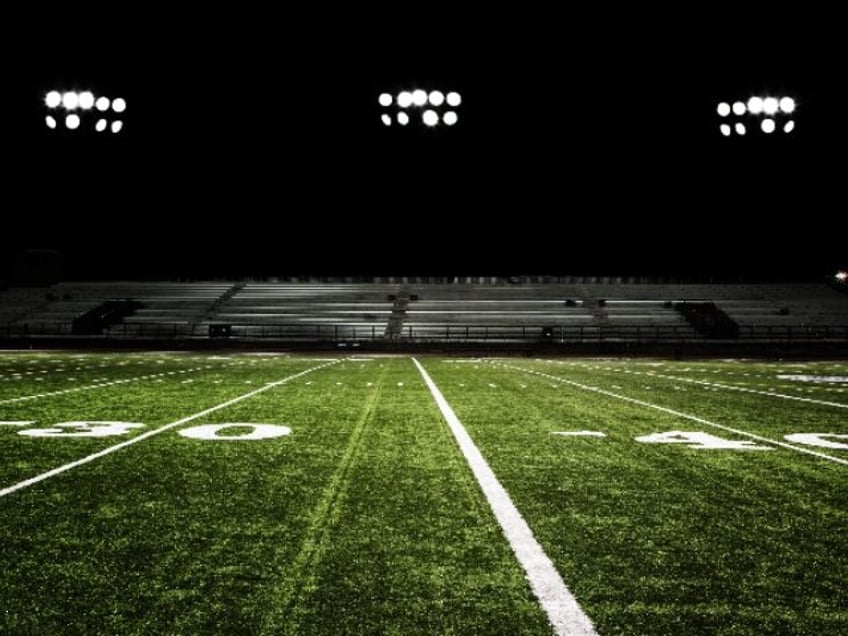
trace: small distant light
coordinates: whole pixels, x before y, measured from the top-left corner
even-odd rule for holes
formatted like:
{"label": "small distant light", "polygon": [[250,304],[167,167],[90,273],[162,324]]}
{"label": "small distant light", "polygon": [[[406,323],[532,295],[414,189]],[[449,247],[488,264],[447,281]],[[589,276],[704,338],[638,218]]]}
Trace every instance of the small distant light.
{"label": "small distant light", "polygon": [[838,271],[835,275],[836,279],[841,282],[845,282],[848,278],[848,272],[844,271]]}
{"label": "small distant light", "polygon": [[412,105],[412,94],[408,91],[403,91],[398,94],[397,99],[397,103],[400,108],[407,108]]}
{"label": "small distant light", "polygon": [[57,128],[57,122],[53,116],[47,115],[45,119],[45,122],[48,128],[53,129]]}
{"label": "small distant light", "polygon": [[88,110],[92,108],[94,104],[94,96],[90,91],[86,91],[79,94],[79,106],[81,109]]}
{"label": "small distant light", "polygon": [[444,124],[448,126],[452,126],[456,124],[458,120],[457,112],[451,111],[447,111],[443,116],[443,120]]}
{"label": "small distant light", "polygon": [[775,121],[769,118],[765,118],[761,123],[761,128],[763,132],[767,134],[771,134],[775,129]]}
{"label": "small distant light", "polygon": [[62,97],[62,105],[68,110],[73,110],[77,108],[79,103],[79,97],[77,93],[72,91],[64,93]]}
{"label": "small distant light", "polygon": [[783,131],[785,133],[790,133],[794,130],[795,126],[795,124],[794,120],[789,120],[784,124]]}
{"label": "small distant light", "polygon": [[773,97],[766,97],[763,101],[763,111],[768,115],[773,115],[777,113],[779,107],[779,103],[777,99]]}
{"label": "small distant light", "polygon": [[80,124],[80,117],[75,114],[68,114],[65,119],[65,124],[66,128],[70,130],[74,130],[78,128]]}
{"label": "small distant light", "polygon": [[456,107],[460,105],[462,100],[460,94],[452,91],[447,94],[446,99],[448,106]]}
{"label": "small distant light", "polygon": [[746,129],[743,123],[736,123],[734,127],[735,131],[738,135],[742,136],[746,134]]}
{"label": "small distant light", "polygon": [[102,132],[106,129],[107,125],[107,123],[106,119],[101,118],[96,122],[95,126],[95,130],[98,132]]}
{"label": "small distant light", "polygon": [[422,116],[422,120],[424,124],[431,127],[437,125],[439,121],[439,118],[436,112],[429,109],[424,112]]}
{"label": "small distant light", "polygon": [[759,114],[763,111],[764,105],[763,98],[756,96],[749,98],[747,105],[748,111],[752,114]]}
{"label": "small distant light", "polygon": [[380,105],[384,107],[389,107],[392,103],[393,99],[391,95],[387,93],[380,93],[378,100]]}
{"label": "small distant light", "polygon": [[407,113],[403,112],[399,112],[397,115],[397,120],[400,125],[405,126],[409,123],[409,117]]}
{"label": "small distant light", "polygon": [[119,97],[114,99],[112,103],[112,108],[114,112],[119,113],[126,111],[126,101],[122,98]]}
{"label": "small distant light", "polygon": [[59,92],[54,90],[47,93],[45,97],[45,103],[48,108],[57,108],[62,102],[62,96]]}
{"label": "small distant light", "polygon": [[98,111],[104,112],[109,109],[110,105],[110,100],[105,97],[99,97],[94,104]]}
{"label": "small distant light", "polygon": [[438,107],[443,104],[445,99],[444,95],[441,91],[436,90],[429,92],[429,101],[432,106]]}
{"label": "small distant light", "polygon": [[417,106],[422,106],[426,104],[427,100],[427,94],[423,89],[417,89],[412,92],[412,103]]}
{"label": "small distant light", "polygon": [[392,121],[391,117],[387,114],[385,114],[385,113],[381,115],[381,119],[382,123],[386,126],[391,126],[392,122]]}
{"label": "small distant light", "polygon": [[731,128],[730,125],[726,124],[721,124],[720,127],[720,131],[722,135],[726,137],[730,136],[731,132]]}
{"label": "small distant light", "polygon": [[725,102],[720,102],[717,107],[717,112],[719,116],[724,117],[728,116],[731,112],[731,108],[729,104]]}
{"label": "small distant light", "polygon": [[112,122],[111,127],[111,132],[114,133],[118,133],[122,130],[123,126],[123,122],[121,120],[117,120]]}
{"label": "small distant light", "polygon": [[789,97],[784,97],[780,99],[779,106],[780,110],[786,114],[790,114],[794,112],[795,108],[795,102],[793,98]]}
{"label": "small distant light", "polygon": [[739,101],[733,103],[732,109],[733,113],[739,116],[743,115],[746,111],[746,107],[744,103]]}

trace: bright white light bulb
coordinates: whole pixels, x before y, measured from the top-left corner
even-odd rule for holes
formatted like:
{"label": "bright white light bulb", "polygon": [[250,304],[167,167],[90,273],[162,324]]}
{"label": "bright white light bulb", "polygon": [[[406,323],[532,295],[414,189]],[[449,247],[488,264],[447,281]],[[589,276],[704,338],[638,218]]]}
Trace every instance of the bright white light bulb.
{"label": "bright white light bulb", "polygon": [[77,93],[72,91],[64,93],[62,97],[62,104],[66,110],[73,110],[77,108],[79,104],[79,97]]}
{"label": "bright white light bulb", "polygon": [[717,112],[719,116],[724,117],[728,116],[731,112],[731,108],[729,104],[725,102],[720,102],[717,107]]}
{"label": "bright white light bulb", "polygon": [[408,91],[403,91],[398,94],[397,99],[398,106],[401,108],[407,108],[412,105],[412,94]]}
{"label": "bright white light bulb", "polygon": [[45,103],[48,108],[57,108],[62,102],[62,96],[59,92],[54,90],[47,93],[45,97]]}
{"label": "bright white light bulb", "polygon": [[437,107],[443,104],[445,99],[444,95],[441,91],[436,90],[429,92],[429,101],[431,105]]}
{"label": "bright white light bulb", "polygon": [[747,105],[748,110],[753,114],[760,114],[763,110],[763,98],[755,96],[749,99]]}
{"label": "bright white light bulb", "polygon": [[96,99],[95,106],[98,111],[104,112],[109,109],[110,105],[110,100],[107,98],[102,96]]}
{"label": "bright white light bulb", "polygon": [[460,105],[462,100],[460,94],[452,91],[447,94],[446,99],[448,106],[456,107]]}
{"label": "bright white light bulb", "polygon": [[435,111],[429,109],[424,112],[422,116],[422,120],[424,124],[430,127],[437,125],[439,121],[439,117]]}
{"label": "bright white light bulb", "polygon": [[736,123],[734,127],[735,131],[738,135],[743,136],[746,134],[746,129],[743,123]]}
{"label": "bright white light bulb", "polygon": [[80,119],[78,115],[74,114],[68,114],[65,119],[65,124],[66,128],[70,130],[74,130],[78,128],[80,124]]}
{"label": "bright white light bulb", "polygon": [[448,126],[452,126],[456,124],[458,120],[457,112],[451,111],[447,111],[443,116],[443,120],[444,124]]}
{"label": "bright white light bulb", "polygon": [[412,92],[412,100],[413,104],[419,107],[425,105],[427,101],[427,94],[423,89],[417,89]]}
{"label": "bright white light bulb", "polygon": [[387,93],[381,93],[378,98],[379,104],[384,107],[387,107],[391,105],[393,100],[391,95]]}
{"label": "bright white light bulb", "polygon": [[790,133],[794,130],[795,126],[795,122],[792,120],[788,120],[784,125],[783,129],[784,133]]}
{"label": "bright white light bulb", "polygon": [[92,108],[94,104],[94,96],[90,91],[86,91],[79,94],[79,106],[81,109],[88,110]]}
{"label": "bright white light bulb", "polygon": [[405,126],[409,123],[409,117],[407,113],[403,112],[399,112],[397,115],[397,120],[400,125]]}
{"label": "bright white light bulb", "polygon": [[775,121],[770,118],[765,118],[761,123],[761,128],[764,133],[769,134],[773,133],[775,129]]}
{"label": "bright white light bulb", "polygon": [[98,132],[102,132],[106,129],[107,125],[107,123],[106,119],[101,118],[96,122],[95,129]]}
{"label": "bright white light bulb", "polygon": [[114,99],[112,103],[112,108],[114,112],[118,113],[125,112],[127,105],[124,99],[119,97]]}
{"label": "bright white light bulb", "polygon": [[779,106],[780,110],[786,114],[790,114],[794,112],[796,104],[794,99],[790,97],[784,97],[780,99]]}
{"label": "bright white light bulb", "polygon": [[391,126],[392,122],[391,118],[389,115],[385,113],[381,115],[381,119],[382,123],[386,126]]}
{"label": "bright white light bulb", "polygon": [[113,133],[117,133],[121,131],[123,127],[123,123],[121,120],[117,120],[112,122],[111,127],[111,132]]}
{"label": "bright white light bulb", "polygon": [[53,129],[57,128],[57,123],[54,117],[47,115],[45,119],[45,122],[48,128]]}
{"label": "bright white light bulb", "polygon": [[731,128],[730,125],[726,124],[721,124],[720,127],[720,131],[722,135],[726,137],[730,136],[731,132]]}
{"label": "bright white light bulb", "polygon": [[765,114],[769,115],[773,115],[777,112],[779,107],[779,103],[777,99],[773,97],[766,97],[763,101],[763,110]]}

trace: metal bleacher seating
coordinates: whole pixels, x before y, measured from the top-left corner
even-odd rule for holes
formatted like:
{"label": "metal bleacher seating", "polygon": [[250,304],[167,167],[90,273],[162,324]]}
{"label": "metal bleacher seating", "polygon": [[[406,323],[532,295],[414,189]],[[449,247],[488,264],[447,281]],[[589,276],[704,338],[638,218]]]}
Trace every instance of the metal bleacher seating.
{"label": "metal bleacher seating", "polygon": [[848,339],[848,296],[823,283],[785,284],[666,284],[608,281],[547,282],[539,281],[515,283],[493,278],[457,281],[408,279],[383,279],[378,282],[334,281],[272,282],[96,282],[62,283],[46,288],[14,288],[0,292],[0,336],[71,336],[74,319],[105,302],[124,299],[135,301],[133,312],[105,328],[102,337],[120,339],[207,339],[219,332],[234,340],[301,342],[383,341],[416,343],[583,342],[608,341],[673,342],[701,340],[706,337],[679,309],[681,303],[708,303],[738,326],[738,340],[760,341]]}

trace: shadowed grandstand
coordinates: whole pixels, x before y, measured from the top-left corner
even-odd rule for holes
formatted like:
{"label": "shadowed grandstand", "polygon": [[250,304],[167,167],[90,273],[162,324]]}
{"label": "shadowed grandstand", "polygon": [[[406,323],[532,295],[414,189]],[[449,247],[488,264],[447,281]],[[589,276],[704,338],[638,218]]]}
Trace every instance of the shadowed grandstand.
{"label": "shadowed grandstand", "polygon": [[248,344],[397,347],[454,345],[496,348],[506,345],[557,346],[604,344],[769,343],[848,342],[848,297],[824,283],[756,284],[627,283],[617,279],[541,279],[465,278],[448,281],[443,278],[388,277],[367,282],[341,282],[331,279],[282,282],[158,282],[60,283],[47,288],[13,288],[0,293],[0,333],[6,342],[49,341],[70,343],[82,333],[74,327],[84,315],[116,301],[131,302],[100,331],[82,334],[101,343],[185,342],[200,346],[209,341]]}

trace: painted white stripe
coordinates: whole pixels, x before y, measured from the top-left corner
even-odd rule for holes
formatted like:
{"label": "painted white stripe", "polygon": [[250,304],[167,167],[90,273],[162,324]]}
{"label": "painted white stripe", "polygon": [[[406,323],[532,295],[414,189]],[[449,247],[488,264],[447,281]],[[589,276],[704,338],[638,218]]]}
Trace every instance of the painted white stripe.
{"label": "painted white stripe", "polygon": [[722,389],[767,396],[788,400],[846,409],[848,409],[848,404],[798,396],[788,394],[778,393],[773,390],[769,390],[765,391],[721,383],[711,382],[688,378],[682,378],[674,376],[662,374],[654,374],[656,377],[676,381],[686,382],[688,383]]}
{"label": "painted white stripe", "polygon": [[462,452],[490,505],[513,551],[524,570],[532,589],[558,636],[597,636],[594,626],[564,582],[552,562],[536,539],[529,527],[445,398],[418,360],[412,358],[455,438]]}
{"label": "painted white stripe", "polygon": [[[848,404],[779,393],[772,389],[763,391],[746,387],[677,376],[659,373],[653,371],[645,372],[633,370],[621,370],[597,365],[593,366],[586,364],[582,366],[588,370],[595,370],[608,371],[613,373],[620,372],[636,375],[646,375],[651,377],[711,387],[778,398],[839,408],[848,409]],[[766,383],[759,386],[768,386]],[[714,373],[721,372],[717,369]]]}
{"label": "painted white stripe", "polygon": [[[8,398],[0,400],[0,405],[33,400],[45,397],[49,397],[66,394],[105,388],[119,384],[139,381],[151,379],[165,375],[159,374],[157,375],[145,375],[110,381],[107,379],[100,379],[95,384],[75,387],[48,392],[12,398]],[[192,372],[202,370],[200,369],[188,369]],[[178,372],[181,373],[186,373],[185,369]],[[231,365],[221,365],[224,366],[233,366]]]}
{"label": "painted white stripe", "polygon": [[550,433],[554,435],[567,436],[576,436],[599,437],[606,437],[605,433],[598,431],[590,431],[585,430],[581,431],[557,431]]}
{"label": "painted white stripe", "polygon": [[690,414],[649,402],[608,391],[542,372],[501,363],[494,363],[509,369],[558,381],[570,386],[666,413],[715,428],[760,441],[769,444],[785,448],[844,465],[848,465],[848,460],[829,455],[809,449],[782,442],[742,430],[734,428],[704,419]]}
{"label": "painted white stripe", "polygon": [[272,388],[326,367],[337,363],[339,361],[333,361],[306,370],[274,382],[222,403],[140,435],[92,454],[70,463],[58,467],[41,474],[0,490],[0,498],[8,495],[70,470],[94,461],[105,456],[161,433],[253,397]]}

